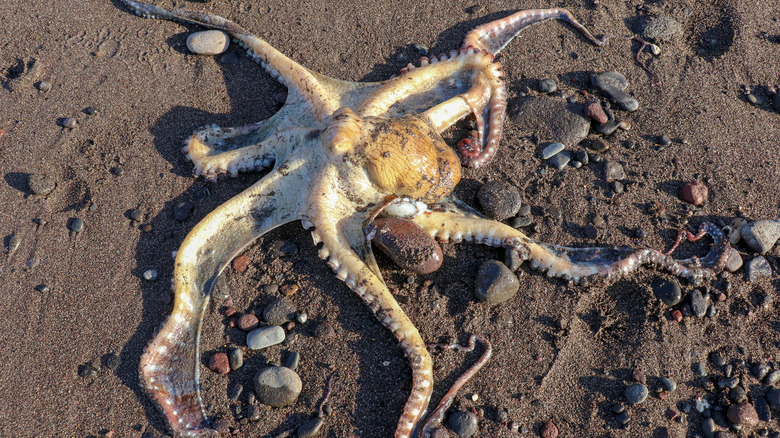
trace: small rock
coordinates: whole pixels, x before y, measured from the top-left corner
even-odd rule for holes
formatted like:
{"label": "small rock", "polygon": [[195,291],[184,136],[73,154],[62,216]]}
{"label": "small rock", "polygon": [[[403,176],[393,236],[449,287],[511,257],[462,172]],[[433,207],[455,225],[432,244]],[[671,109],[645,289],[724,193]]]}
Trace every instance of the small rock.
{"label": "small rock", "polygon": [[550,158],[550,162],[556,169],[561,170],[567,166],[571,160],[571,156],[568,152],[564,151],[557,154]]}
{"label": "small rock", "polygon": [[766,258],[762,256],[757,256],[748,262],[747,267],[747,274],[748,278],[751,283],[756,283],[766,278],[770,278],[772,275],[772,270]]}
{"label": "small rock", "polygon": [[323,418],[319,417],[315,417],[305,422],[298,427],[297,432],[297,437],[302,438],[307,438],[316,436],[321,428],[324,422]]}
{"label": "small rock", "polygon": [[156,281],[158,277],[158,272],[154,269],[147,269],[142,275],[144,280],[149,281]]}
{"label": "small rock", "polygon": [[671,145],[672,141],[665,133],[658,137],[657,142],[657,144],[658,144],[662,146],[667,146]]}
{"label": "small rock", "polygon": [[752,222],[741,228],[740,232],[742,237],[750,248],[762,255],[769,251],[775,244],[780,237],[780,220],[761,220]]}
{"label": "small rock", "polygon": [[766,376],[765,383],[765,385],[770,386],[774,386],[779,380],[780,382],[780,370],[776,370],[771,372]]}
{"label": "small rock", "polygon": [[66,118],[62,119],[62,126],[67,129],[72,129],[76,128],[78,124],[76,119],[71,117]]}
{"label": "small rock", "polygon": [[262,349],[281,343],[285,338],[285,333],[283,328],[274,324],[273,326],[258,328],[248,333],[246,339],[247,345],[250,349],[257,350]]}
{"label": "small rock", "polygon": [[647,388],[644,384],[638,383],[630,385],[625,389],[624,394],[628,404],[633,405],[641,403],[647,398],[648,392]]}
{"label": "small rock", "polygon": [[675,391],[677,387],[677,383],[673,380],[665,377],[661,377],[661,382],[666,390],[671,393]]}
{"label": "small rock", "polygon": [[297,311],[295,307],[291,301],[285,298],[275,298],[263,311],[263,317],[266,322],[271,325],[280,325],[295,318]]}
{"label": "small rock", "polygon": [[548,421],[543,424],[540,430],[540,436],[543,438],[557,438],[559,434],[559,431],[556,425],[552,421]]}
{"label": "small rock", "polygon": [[186,201],[180,201],[174,206],[173,211],[174,219],[180,222],[182,222],[188,219],[192,210],[193,206],[192,202]]}
{"label": "small rock", "polygon": [[[731,400],[736,403],[741,403],[747,400],[747,393],[742,386],[735,386],[729,390],[728,397]],[[723,383],[729,383],[728,381]]]}
{"label": "small rock", "polygon": [[136,222],[139,222],[143,220],[143,213],[138,209],[134,209],[129,213],[130,219],[131,219]]}
{"label": "small rock", "polygon": [[208,368],[214,372],[222,375],[227,374],[230,370],[229,358],[226,353],[220,353],[213,354],[209,360]]}
{"label": "small rock", "polygon": [[763,380],[765,376],[769,373],[770,367],[766,364],[762,363],[758,363],[751,368],[751,374],[759,381]]}
{"label": "small rock", "polygon": [[599,124],[595,126],[596,132],[602,135],[606,136],[610,135],[616,131],[619,125],[619,123],[614,120],[609,120],[603,124]]}
{"label": "small rock", "polygon": [[698,289],[694,289],[690,294],[690,298],[691,310],[696,317],[701,318],[706,314],[707,302],[704,298],[701,293]]}
{"label": "small rock", "polygon": [[423,56],[427,56],[429,53],[429,48],[426,44],[418,43],[413,45],[413,48],[419,53]]}
{"label": "small rock", "polygon": [[713,419],[711,418],[706,418],[702,423],[702,432],[706,438],[714,438],[717,428]]}
{"label": "small rock", "polygon": [[668,306],[673,306],[678,304],[683,299],[679,282],[675,279],[668,280],[660,279],[653,282],[652,287],[654,295]]}
{"label": "small rock", "polygon": [[603,124],[608,121],[608,117],[604,111],[603,108],[599,102],[590,102],[586,107],[585,112],[586,116],[592,119],[598,123]]}
{"label": "small rock", "polygon": [[591,121],[585,117],[582,108],[577,104],[569,103],[563,100],[543,95],[519,99],[519,103],[510,109],[509,115],[512,119],[521,129],[536,133],[541,143],[550,142],[559,142],[569,147],[573,147],[586,137],[590,129]]}
{"label": "small rock", "polygon": [[230,369],[234,371],[241,368],[244,362],[243,351],[239,348],[230,348],[228,359],[229,359]]}
{"label": "small rock", "polygon": [[28,186],[30,190],[34,195],[43,196],[47,195],[55,189],[56,185],[56,180],[52,177],[47,175],[34,173],[29,176],[28,182]]}
{"label": "small rock", "polygon": [[516,215],[520,208],[522,203],[521,195],[518,189],[513,185],[503,181],[491,181],[481,186],[477,193],[477,197],[484,213],[491,218],[497,220],[503,220]]}
{"label": "small rock", "polygon": [[98,112],[97,108],[91,106],[89,107],[84,108],[83,112],[88,115],[94,115],[98,113]]}
{"label": "small rock", "polygon": [[743,403],[731,405],[726,413],[728,418],[733,424],[744,426],[754,426],[759,422],[758,415],[754,406],[748,402],[743,402]]}
{"label": "small rock", "polygon": [[299,363],[300,357],[300,353],[296,352],[290,352],[285,362],[285,366],[290,369],[294,371],[296,370]]}
{"label": "small rock", "polygon": [[253,380],[256,394],[259,402],[270,406],[276,407],[288,405],[294,402],[300,394],[302,387],[302,383],[300,378],[297,373],[290,369],[285,367],[274,366],[262,369],[255,375]]}
{"label": "small rock", "polygon": [[557,90],[557,86],[555,82],[552,80],[547,78],[539,81],[538,86],[538,90],[542,93],[552,93],[556,91]]}
{"label": "small rock", "polygon": [[640,24],[640,33],[645,40],[654,40],[658,39],[663,40],[670,40],[682,34],[682,28],[681,24],[669,16],[663,15],[657,15],[645,17]]}
{"label": "small rock", "polygon": [[475,288],[475,292],[479,301],[495,304],[504,302],[515,296],[520,286],[519,282],[513,272],[501,262],[495,260],[491,260],[482,264],[477,274]]}
{"label": "small rock", "polygon": [[696,182],[691,182],[684,184],[681,190],[681,197],[684,201],[697,206],[701,205],[706,201],[708,194],[708,189],[706,185],[698,181]]}
{"label": "small rock", "polygon": [[619,181],[625,179],[626,175],[622,165],[619,163],[611,161],[607,161],[604,168],[606,182]]}
{"label": "small rock", "polygon": [[39,81],[36,85],[39,91],[46,92],[50,90],[52,86],[51,82],[47,81],[48,80]]}
{"label": "small rock", "polygon": [[558,142],[554,142],[556,143],[551,143],[542,150],[541,154],[541,158],[546,160],[551,158],[565,149],[565,144]]}
{"label": "small rock", "polygon": [[609,150],[610,146],[609,144],[599,139],[595,139],[589,142],[588,143],[588,148],[597,153],[603,153]]}
{"label": "small rock", "polygon": [[208,30],[204,31],[194,32],[189,35],[186,41],[186,46],[192,53],[202,55],[217,55],[225,52],[229,46],[230,40],[228,36],[225,32],[218,30]]}
{"label": "small rock", "polygon": [[235,271],[239,272],[243,272],[247,269],[250,264],[250,258],[246,255],[238,255],[232,262],[232,266]]}
{"label": "small rock", "polygon": [[693,369],[696,374],[703,377],[707,376],[707,372],[705,367],[702,363],[698,362],[694,364],[693,365]]}
{"label": "small rock", "polygon": [[739,253],[735,248],[731,247],[729,251],[729,255],[726,261],[725,268],[728,272],[735,272],[742,267],[743,263],[742,257]]}
{"label": "small rock", "polygon": [[478,424],[477,417],[472,412],[464,411],[457,411],[449,415],[447,422],[447,426],[459,437],[470,437],[475,434],[478,428]]}
{"label": "small rock", "polygon": [[335,330],[330,323],[326,322],[321,323],[317,324],[314,330],[314,334],[317,338],[326,339],[333,338],[336,334]]}
{"label": "small rock", "polygon": [[505,248],[505,258],[504,263],[512,272],[516,272],[522,264],[523,260],[519,255],[518,251],[512,248]]}
{"label": "small rock", "polygon": [[586,224],[584,228],[585,235],[590,239],[597,239],[599,234],[599,231],[594,225],[590,224]]}
{"label": "small rock", "polygon": [[592,83],[623,109],[627,111],[636,111],[639,105],[637,100],[630,96],[624,90],[628,87],[628,82],[624,75],[614,71],[597,74],[592,79]]}
{"label": "small rock", "polygon": [[767,394],[766,399],[772,408],[776,410],[780,410],[780,389],[776,388],[770,388]]}
{"label": "small rock", "polygon": [[679,323],[680,322],[683,320],[683,316],[682,312],[678,309],[676,309],[671,312],[671,315],[673,319],[673,320]]}
{"label": "small rock", "polygon": [[770,407],[766,399],[762,395],[757,395],[754,399],[754,403],[757,414],[760,421],[770,422],[772,418]]}
{"label": "small rock", "polygon": [[255,314],[247,313],[242,315],[238,319],[237,324],[240,329],[247,332],[257,328],[258,324],[259,324],[259,320]]}
{"label": "small rock", "polygon": [[717,385],[722,388],[735,388],[739,383],[739,378],[737,377],[732,377],[730,378],[725,378],[718,380]]}
{"label": "small rock", "polygon": [[69,229],[72,231],[78,233],[84,230],[84,221],[80,218],[73,218],[70,220]]}

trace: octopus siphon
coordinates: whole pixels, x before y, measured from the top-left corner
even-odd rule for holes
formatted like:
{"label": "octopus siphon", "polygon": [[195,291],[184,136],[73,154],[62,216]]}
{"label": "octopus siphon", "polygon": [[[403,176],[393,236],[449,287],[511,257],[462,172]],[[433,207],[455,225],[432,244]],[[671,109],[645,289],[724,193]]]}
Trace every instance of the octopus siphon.
{"label": "octopus siphon", "polygon": [[[429,434],[430,427],[418,426],[426,413],[433,388],[432,359],[421,335],[386,287],[372,251],[371,238],[384,231],[383,245],[394,260],[405,260],[412,244],[403,238],[404,234],[429,236],[440,241],[466,241],[515,250],[521,258],[548,275],[574,281],[614,281],[644,264],[665,269],[696,284],[722,271],[730,246],[719,228],[705,222],[697,235],[682,231],[678,243],[684,237],[695,240],[709,233],[715,242],[706,257],[679,260],[654,249],[568,248],[538,242],[512,227],[487,218],[451,196],[464,166],[477,167],[488,164],[498,148],[505,116],[507,94],[502,69],[494,58],[524,27],[551,18],[566,21],[595,45],[603,45],[565,9],[524,10],[478,27],[467,34],[460,49],[421,60],[419,66],[408,65],[398,76],[379,82],[352,82],[339,80],[308,70],[233,22],[218,16],[178,9],[170,10],[130,0],[119,1],[138,16],[185,22],[224,31],[247,50],[253,59],[289,90],[282,108],[268,119],[241,127],[225,128],[211,126],[200,129],[185,141],[183,151],[194,164],[194,174],[212,180],[246,171],[268,171],[257,182],[207,215],[185,238],[175,258],[173,311],[141,357],[140,370],[142,384],[164,413],[173,431],[189,437],[214,434],[199,394],[199,339],[202,319],[218,276],[235,256],[258,237],[288,222],[300,221],[320,247],[319,255],[397,339],[411,365],[412,387],[397,424],[395,438]],[[440,134],[462,119],[474,117],[475,129],[453,149]],[[441,255],[423,241],[420,250],[440,259]],[[425,259],[422,269],[429,271],[439,266]]]}

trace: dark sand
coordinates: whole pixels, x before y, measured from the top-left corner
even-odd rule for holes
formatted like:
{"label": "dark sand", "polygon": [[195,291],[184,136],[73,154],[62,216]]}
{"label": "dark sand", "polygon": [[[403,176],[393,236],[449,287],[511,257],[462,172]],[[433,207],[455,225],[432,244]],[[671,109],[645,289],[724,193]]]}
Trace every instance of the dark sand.
{"label": "dark sand", "polygon": [[[107,0],[82,0],[61,2],[9,0],[0,5],[0,97],[0,174],[0,235],[20,235],[20,247],[0,261],[3,295],[0,306],[0,436],[81,437],[112,431],[119,437],[159,436],[167,431],[164,417],[140,388],[137,370],[140,354],[170,310],[171,253],[200,218],[260,177],[251,173],[213,185],[191,177],[192,166],[180,152],[181,141],[202,124],[235,126],[263,119],[276,111],[274,96],[285,90],[233,45],[239,62],[225,66],[217,58],[189,55],[183,43],[191,28],[174,23],[140,19]],[[647,2],[649,12],[668,14],[683,24],[683,36],[662,44],[663,54],[650,62],[651,77],[632,60],[638,43],[614,38],[602,49],[595,48],[567,26],[549,22],[529,29],[502,53],[511,106],[525,85],[533,88],[538,78],[553,78],[567,96],[586,88],[591,72],[618,70],[627,76],[641,109],[617,115],[634,127],[604,140],[612,146],[603,156],[626,166],[628,191],[611,198],[600,163],[558,172],[536,158],[532,133],[508,120],[500,153],[489,167],[466,171],[456,194],[472,206],[480,183],[502,179],[518,186],[539,224],[535,239],[566,245],[636,245],[633,229],[644,228],[648,246],[668,249],[688,213],[678,194],[683,183],[699,177],[710,187],[709,201],[688,221],[777,218],[780,205],[780,113],[746,102],[743,87],[756,87],[758,95],[767,101],[766,86],[778,86],[780,11],[770,3],[713,0],[706,2]],[[775,276],[757,284],[748,283],[742,270],[710,285],[727,296],[715,318],[674,320],[649,289],[653,279],[669,275],[646,269],[616,284],[581,287],[520,268],[521,292],[509,302],[493,306],[477,302],[472,293],[475,273],[483,261],[503,257],[503,251],[466,244],[449,244],[441,271],[411,281],[385,260],[383,275],[426,340],[465,339],[474,332],[492,339],[495,357],[457,397],[456,407],[484,409],[479,437],[513,436],[497,419],[500,408],[536,434],[544,421],[554,420],[564,437],[696,436],[703,418],[697,411],[674,422],[666,414],[698,396],[718,400],[712,380],[694,375],[691,365],[702,361],[716,381],[724,373],[707,360],[712,351],[722,352],[753,397],[765,390],[736,361],[777,363],[780,322],[777,247],[767,255]],[[390,437],[409,389],[407,362],[393,338],[317,257],[309,233],[293,222],[261,238],[245,252],[253,262],[244,274],[227,269],[224,275],[235,306],[242,311],[268,301],[260,286],[275,282],[301,286],[291,299],[311,320],[295,328],[304,392],[294,405],[276,410],[261,406],[262,421],[234,424],[236,437],[272,436],[311,416],[332,364],[340,373],[322,437]],[[384,80],[406,65],[396,58],[402,52],[416,63],[420,56],[410,45],[424,42],[437,54],[458,48],[467,30],[515,10],[542,6],[542,2],[495,1],[477,15],[465,12],[474,1],[393,1],[297,2],[231,0],[184,4],[231,18],[310,69],[348,80]],[[244,368],[224,378],[203,368],[204,397],[211,415],[233,420],[226,388],[241,382],[249,389],[252,376],[265,360],[282,361],[287,348],[248,353]],[[595,34],[626,35],[643,2],[609,2],[595,10],[589,2],[562,1],[553,5],[569,7]],[[645,372],[652,393],[663,375],[680,385],[665,401],[653,396],[631,411],[630,429],[620,430],[609,409],[621,397],[635,367]],[[204,321],[203,358],[243,337],[227,327],[216,303]],[[435,353],[436,399],[479,354]],[[115,352],[122,364],[89,378],[78,377],[79,366]],[[40,172],[55,177],[57,188],[46,197],[29,196],[27,177]],[[299,253],[280,259],[269,256],[269,246],[282,239],[296,243]],[[181,200],[194,202],[193,214],[183,224],[173,220],[172,207]],[[587,239],[583,230],[597,215],[605,219],[598,242]],[[655,151],[651,140],[664,132],[677,141],[663,152]],[[145,234],[127,215],[138,207],[153,230]],[[315,324],[326,321],[336,330],[333,338],[314,337]],[[35,57],[41,66],[17,79],[20,61]],[[684,246],[681,256],[707,253],[707,242]],[[73,234],[66,228],[71,217],[85,220],[84,232]],[[144,282],[140,275],[150,267],[160,271],[157,282]],[[75,117],[79,127],[67,131],[57,123],[62,118]],[[718,38],[717,46],[699,53],[705,37]],[[564,212],[559,221],[543,214],[556,206]],[[40,93],[33,84],[50,80],[52,90]],[[655,202],[666,208],[662,216],[650,211]],[[776,419],[757,427],[780,430]],[[436,287],[420,292],[422,281],[431,280]],[[623,139],[637,142],[633,150],[619,145]],[[740,244],[746,261],[756,255]],[[97,107],[97,115],[86,116],[85,107]],[[245,407],[246,391],[236,406]]]}

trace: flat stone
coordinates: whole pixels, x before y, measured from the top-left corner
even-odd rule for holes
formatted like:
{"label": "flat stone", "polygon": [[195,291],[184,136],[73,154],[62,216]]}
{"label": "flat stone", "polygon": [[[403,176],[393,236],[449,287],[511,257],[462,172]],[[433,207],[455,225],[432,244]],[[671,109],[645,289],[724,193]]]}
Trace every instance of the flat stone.
{"label": "flat stone", "polygon": [[780,220],[760,220],[749,223],[740,229],[740,233],[742,238],[750,248],[762,255],[769,251],[775,244],[780,237]]}
{"label": "flat stone", "polygon": [[276,407],[288,405],[294,402],[300,394],[302,387],[302,382],[298,374],[286,367],[273,366],[262,369],[254,376],[253,380],[256,394],[259,402],[271,406]]}
{"label": "flat stone", "polygon": [[510,117],[522,129],[535,133],[541,142],[557,142],[562,143],[568,147],[573,147],[586,137],[590,128],[590,120],[584,116],[584,110],[580,104],[568,102],[548,96],[537,96],[519,99],[510,112]]}
{"label": "flat stone", "polygon": [[743,403],[731,405],[727,412],[727,416],[732,423],[743,426],[753,426],[757,424],[759,420],[758,418],[758,414],[754,406],[748,402],[743,402]]}
{"label": "flat stone", "polygon": [[293,303],[289,300],[285,298],[276,298],[263,310],[263,317],[266,322],[271,325],[280,325],[295,318],[297,311]]}
{"label": "flat stone", "polygon": [[682,298],[682,294],[679,282],[675,279],[666,280],[664,279],[659,279],[652,283],[652,289],[656,297],[658,298],[668,306],[673,306],[679,303]]}
{"label": "flat stone", "polygon": [[690,292],[690,299],[691,311],[696,317],[701,318],[706,314],[707,306],[707,302],[702,295],[699,289],[695,289]]}
{"label": "flat stone", "polygon": [[637,100],[630,96],[624,91],[628,86],[628,82],[624,75],[618,72],[610,71],[593,76],[592,81],[593,85],[606,94],[609,98],[620,106],[624,110],[632,112],[637,110],[639,105]]}
{"label": "flat stone", "polygon": [[205,31],[195,32],[189,35],[186,41],[187,48],[193,53],[201,55],[217,55],[226,51],[230,42],[228,35],[224,32],[219,30],[207,30]]}
{"label": "flat stone", "polygon": [[519,289],[520,285],[518,280],[514,274],[507,266],[500,262],[495,260],[491,260],[482,264],[477,274],[475,285],[475,292],[478,299],[483,302],[487,302],[493,304],[498,304],[506,301],[514,297]]}
{"label": "flat stone", "polygon": [[324,422],[323,417],[316,417],[309,420],[300,425],[297,430],[297,437],[302,438],[308,438],[316,436],[321,428]]}
{"label": "flat stone", "polygon": [[626,178],[626,175],[623,166],[619,163],[612,161],[606,161],[604,168],[605,178],[607,182],[616,181],[620,181]]}
{"label": "flat stone", "polygon": [[735,248],[731,247],[729,251],[728,257],[726,261],[725,268],[728,272],[735,272],[742,267],[743,263],[742,257],[739,253]]}
{"label": "flat stone", "polygon": [[272,326],[255,329],[247,334],[247,345],[250,349],[257,350],[266,348],[283,342],[285,338],[285,333],[282,327],[274,325]]}
{"label": "flat stone", "polygon": [[550,162],[556,169],[561,170],[567,166],[571,160],[571,156],[567,151],[563,151],[551,157]]}
{"label": "flat stone", "polygon": [[44,174],[34,173],[29,176],[28,181],[28,186],[31,192],[36,195],[40,196],[44,196],[49,194],[55,189],[56,185],[56,180],[52,177]]}
{"label": "flat stone", "polygon": [[751,283],[755,283],[772,276],[772,270],[766,258],[762,256],[757,256],[748,262],[747,267],[747,274],[748,278]]}
{"label": "flat stone", "polygon": [[542,149],[541,158],[546,160],[552,158],[552,157],[565,149],[565,145],[559,142],[551,143]]}

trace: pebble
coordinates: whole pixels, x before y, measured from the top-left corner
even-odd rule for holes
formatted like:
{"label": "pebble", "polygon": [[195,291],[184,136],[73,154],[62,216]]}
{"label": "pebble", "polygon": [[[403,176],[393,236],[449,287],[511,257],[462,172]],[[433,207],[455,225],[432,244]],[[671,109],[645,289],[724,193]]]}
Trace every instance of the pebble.
{"label": "pebble", "polygon": [[686,202],[698,206],[702,205],[706,201],[708,194],[708,187],[703,183],[699,181],[694,182],[690,182],[683,185],[680,196]]}
{"label": "pebble", "polygon": [[242,315],[238,319],[237,324],[240,329],[247,332],[257,328],[258,324],[259,324],[259,320],[255,314],[247,313]]}
{"label": "pebble", "polygon": [[157,270],[153,269],[149,269],[145,271],[144,271],[142,275],[145,281],[156,281],[158,277],[158,273]]}
{"label": "pebble", "polygon": [[21,238],[19,234],[13,233],[8,237],[7,246],[7,254],[11,254],[15,252],[19,247],[21,243]]}
{"label": "pebble", "polygon": [[243,272],[247,269],[250,264],[250,260],[248,256],[244,254],[245,255],[240,255],[233,259],[232,264],[233,269],[237,272]]}
{"label": "pebble", "polygon": [[538,90],[542,93],[554,93],[557,89],[557,84],[552,80],[548,78],[539,81],[538,86]]}
{"label": "pebble", "polygon": [[531,218],[522,216],[518,216],[513,220],[512,225],[515,228],[521,228],[526,227],[532,224],[533,222]]}
{"label": "pebble", "polygon": [[187,37],[186,44],[187,47],[192,53],[202,55],[217,55],[225,52],[229,48],[230,39],[225,32],[218,30],[207,30],[205,31],[194,32]]}
{"label": "pebble", "polygon": [[67,129],[72,129],[76,128],[78,124],[76,119],[71,117],[67,117],[69,118],[64,118],[62,121],[62,126]]}
{"label": "pebble", "polygon": [[592,84],[606,94],[610,99],[616,103],[623,109],[627,111],[636,111],[639,105],[637,100],[630,96],[624,90],[628,87],[628,82],[624,75],[618,72],[612,71],[595,75],[592,79]]}
{"label": "pebble", "polygon": [[238,400],[243,391],[243,385],[239,383],[236,384],[232,386],[231,386],[229,390],[228,391],[228,397],[229,401],[234,402]]}
{"label": "pebble", "polygon": [[512,248],[505,248],[505,256],[504,263],[512,272],[516,272],[521,266],[523,261],[520,257],[518,251]]}
{"label": "pebble", "polygon": [[680,322],[683,320],[683,316],[682,312],[678,309],[676,309],[671,312],[671,316],[673,319],[675,321],[679,323]]}
{"label": "pebble", "polygon": [[491,260],[483,263],[478,272],[476,277],[475,288],[475,294],[480,301],[494,304],[498,304],[506,301],[515,296],[520,286],[518,279],[508,267],[499,261],[495,260]]}
{"label": "pebble", "polygon": [[130,218],[134,221],[139,222],[143,220],[143,214],[140,210],[136,209],[134,209],[129,213]]}
{"label": "pebble", "polygon": [[740,229],[740,234],[750,248],[762,255],[769,251],[775,244],[780,237],[780,220],[760,220],[749,223]]}
{"label": "pebble", "polygon": [[625,179],[626,175],[623,166],[619,163],[612,161],[606,161],[604,166],[605,178],[607,182],[615,181],[619,181]]}
{"label": "pebble", "polygon": [[604,124],[608,121],[608,117],[604,111],[603,108],[599,102],[592,102],[586,105],[585,111],[585,115],[600,124]]}
{"label": "pebble", "polygon": [[413,45],[414,49],[423,56],[427,56],[429,53],[429,47],[426,45],[421,43],[417,43]]}
{"label": "pebble", "polygon": [[693,369],[696,374],[703,377],[707,376],[707,372],[705,367],[702,363],[698,362],[693,365]]}
{"label": "pebble", "polygon": [[677,383],[673,380],[665,377],[661,377],[660,380],[666,390],[671,393],[675,391],[677,387]]}
{"label": "pebble", "polygon": [[638,383],[630,385],[625,389],[624,394],[628,404],[634,405],[644,402],[648,395],[648,388],[644,384]]}
{"label": "pebble", "polygon": [[683,299],[679,282],[675,279],[665,280],[667,279],[658,279],[652,283],[652,289],[655,296],[668,306],[673,306],[678,304]]}
{"label": "pebble", "polygon": [[567,166],[571,160],[571,155],[567,152],[563,151],[551,157],[550,162],[556,169],[561,170]]}
{"label": "pebble", "polygon": [[772,275],[772,270],[766,258],[762,256],[757,256],[748,262],[747,267],[747,274],[748,278],[751,283],[755,283],[760,281],[765,278],[770,278]]}
{"label": "pebble", "polygon": [[230,349],[228,359],[229,359],[230,369],[235,371],[235,370],[239,369],[243,366],[244,362],[243,351],[239,348],[235,347]]}
{"label": "pebble", "polygon": [[174,219],[180,222],[182,222],[188,219],[193,208],[193,204],[188,201],[181,201],[176,203],[173,210]]}
{"label": "pebble", "polygon": [[54,178],[44,174],[34,173],[29,176],[28,181],[28,187],[34,195],[44,196],[49,194],[55,189],[56,185],[56,181]]}
{"label": "pebble", "polygon": [[291,301],[285,298],[275,298],[263,311],[263,318],[269,325],[280,325],[295,318],[297,311],[295,307]]}
{"label": "pebble", "polygon": [[757,395],[754,399],[754,404],[759,420],[768,422],[772,420],[771,410],[767,401],[763,396]]}
{"label": "pebble", "polygon": [[80,218],[74,218],[70,221],[69,228],[70,230],[77,233],[83,231],[84,227],[84,221]]}
{"label": "pebble", "polygon": [[615,194],[619,194],[623,193],[624,189],[624,185],[619,181],[613,181],[610,186],[610,188]]}
{"label": "pebble", "polygon": [[52,86],[51,82],[47,81],[48,80],[45,80],[38,82],[37,85],[38,90],[43,91],[41,92],[46,92],[50,90]]}
{"label": "pebble", "polygon": [[573,147],[586,137],[590,129],[591,122],[582,111],[572,111],[572,104],[562,100],[543,95],[520,99],[519,103],[511,109],[510,116],[520,128],[535,133],[542,143],[547,142],[559,142],[569,147]]}
{"label": "pebble", "polygon": [[619,123],[614,120],[609,120],[602,124],[598,124],[595,128],[596,132],[602,135],[606,136],[610,135],[615,132],[619,125]]}
{"label": "pebble", "polygon": [[682,34],[682,28],[681,24],[669,16],[663,15],[647,16],[640,24],[640,33],[645,40],[654,40],[658,39],[665,40],[670,40],[673,38]]}
{"label": "pebble", "polygon": [[226,374],[230,371],[230,367],[229,360],[227,354],[221,352],[213,355],[209,358],[208,368],[214,372],[222,375]]}
{"label": "pebble", "polygon": [[766,395],[766,399],[772,408],[776,410],[780,410],[780,389],[776,388],[770,388]]}
{"label": "pebble", "polygon": [[711,418],[706,418],[702,423],[702,432],[706,438],[714,438],[717,428],[713,419]]}
{"label": "pebble", "polygon": [[758,415],[754,406],[748,402],[742,402],[744,403],[735,404],[730,406],[727,412],[728,419],[734,424],[744,426],[754,426],[759,422]]}
{"label": "pebble", "polygon": [[322,339],[326,339],[333,338],[336,334],[335,330],[329,322],[323,322],[316,325],[314,332],[315,336]]}
{"label": "pebble", "polygon": [[300,287],[296,284],[285,284],[280,287],[279,291],[283,296],[288,297],[293,295],[297,293],[300,289]]}
{"label": "pebble", "polygon": [[489,217],[495,220],[504,220],[517,214],[522,204],[522,200],[519,190],[513,185],[503,181],[490,181],[480,187],[477,193],[477,197],[482,207],[482,211]]}
{"label": "pebble", "polygon": [[704,298],[699,290],[700,289],[695,289],[690,292],[690,300],[691,310],[694,315],[699,318],[703,318],[706,313],[708,303]]}
{"label": "pebble", "polygon": [[771,372],[766,376],[765,383],[765,385],[770,386],[774,386],[779,380],[780,382],[780,370],[776,370]]}
{"label": "pebble", "polygon": [[763,380],[765,376],[770,372],[770,368],[767,364],[759,363],[754,365],[751,369],[751,374],[759,381]]}
{"label": "pebble", "polygon": [[251,421],[256,421],[260,420],[262,416],[262,412],[258,406],[252,405],[247,405],[246,408],[245,413],[245,417],[249,419]]}
{"label": "pebble", "polygon": [[661,145],[662,146],[667,146],[671,145],[672,141],[666,134],[663,134],[657,138],[657,144]]}
{"label": "pebble", "polygon": [[624,425],[628,424],[631,418],[629,412],[627,411],[623,411],[615,415],[615,419],[619,424]]}
{"label": "pebble", "polygon": [[282,327],[275,325],[272,326],[259,328],[248,333],[246,339],[247,345],[250,349],[257,350],[262,349],[281,343],[285,338],[285,333]]}
{"label": "pebble", "polygon": [[559,434],[559,431],[556,425],[552,421],[548,421],[543,424],[540,430],[540,436],[543,438],[557,438]]}
{"label": "pebble", "polygon": [[586,236],[590,239],[596,239],[598,238],[599,230],[595,226],[591,224],[587,224],[584,228],[584,232]]}
{"label": "pebble", "polygon": [[288,405],[295,401],[300,394],[302,387],[302,382],[298,374],[289,368],[277,366],[273,366],[262,369],[255,375],[253,379],[255,391],[257,398],[260,403],[275,407]]}
{"label": "pebble", "polygon": [[323,417],[315,417],[305,422],[298,427],[297,432],[297,437],[302,438],[307,438],[316,436],[320,430],[324,422]]}
{"label": "pebble", "polygon": [[120,357],[115,353],[112,352],[105,355],[102,359],[103,365],[107,368],[112,371],[116,370],[119,366],[121,362]]}
{"label": "pebble", "polygon": [[712,364],[716,366],[721,367],[725,365],[725,360],[721,354],[717,351],[713,351],[710,355],[710,360]]}
{"label": "pebble", "polygon": [[468,411],[458,411],[453,413],[448,416],[447,425],[458,437],[472,437],[476,432],[478,427],[478,423],[476,415]]}
{"label": "pebble", "polygon": [[558,142],[554,142],[543,148],[541,155],[542,159],[548,160],[565,149],[565,144]]}
{"label": "pebble", "polygon": [[296,321],[301,324],[303,324],[307,322],[308,320],[308,315],[306,312],[302,312],[296,317]]}
{"label": "pebble", "polygon": [[588,143],[588,148],[597,153],[601,153],[606,152],[610,148],[609,144],[603,141],[598,139],[595,139],[589,142]]}
{"label": "pebble", "polygon": [[739,383],[739,378],[737,377],[733,377],[729,378],[723,378],[719,380],[718,379],[717,385],[722,388],[729,388],[731,389],[736,387]]}
{"label": "pebble", "polygon": [[299,363],[300,357],[300,353],[296,352],[290,352],[286,359],[284,366],[294,371],[296,370]]}
{"label": "pebble", "polygon": [[742,257],[739,253],[739,251],[732,247],[729,250],[729,254],[725,265],[725,269],[729,272],[735,272],[742,267],[743,263]]}
{"label": "pebble", "polygon": [[94,107],[89,106],[91,107],[87,107],[82,111],[86,114],[92,116],[90,115],[94,115],[98,113],[98,110]]}
{"label": "pebble", "polygon": [[743,387],[739,386],[734,386],[736,387],[731,388],[728,394],[729,399],[736,403],[741,403],[747,400],[747,395],[746,391]]}

